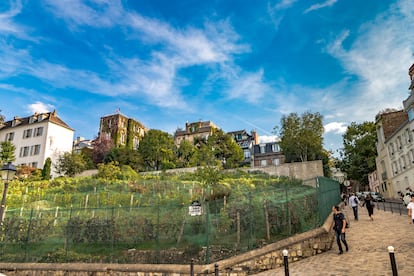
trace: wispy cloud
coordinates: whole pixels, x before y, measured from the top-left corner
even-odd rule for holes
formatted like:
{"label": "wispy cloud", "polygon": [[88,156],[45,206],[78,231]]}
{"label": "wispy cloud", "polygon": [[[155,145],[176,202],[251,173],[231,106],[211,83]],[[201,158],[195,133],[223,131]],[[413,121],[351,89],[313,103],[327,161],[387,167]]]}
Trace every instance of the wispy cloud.
{"label": "wispy cloud", "polygon": [[85,4],[88,2],[81,0],[61,0],[57,1],[53,0],[45,0],[44,4],[47,9],[54,13],[56,17],[64,20],[69,27],[76,29],[80,26],[86,25],[88,26],[101,28],[106,27],[111,27],[118,24],[118,22],[123,21],[124,11],[120,0],[89,0],[90,5]]}
{"label": "wispy cloud", "polygon": [[[131,40],[138,40],[143,43],[155,46],[149,57],[123,57],[119,54],[113,53],[105,58],[112,77],[112,82],[105,81],[98,75],[92,72],[71,70],[60,65],[45,65],[52,70],[35,73],[40,77],[50,80],[58,80],[61,85],[73,86],[95,93],[114,96],[119,95],[146,95],[151,102],[157,105],[167,107],[183,107],[185,100],[180,94],[181,86],[187,82],[178,73],[181,69],[193,66],[207,66],[211,64],[232,64],[233,56],[239,54],[249,52],[249,45],[238,43],[239,37],[233,30],[229,22],[225,20],[218,22],[206,22],[203,29],[199,29],[192,27],[176,29],[172,25],[153,18],[148,18],[136,13],[124,10],[120,1],[92,1],[94,5],[93,9],[80,0],[72,1],[65,1],[48,1],[47,6],[51,12],[72,26],[73,31],[81,29],[77,27],[84,25],[95,28],[109,28],[121,25],[128,30],[127,37]],[[255,79],[250,88],[257,90],[261,84]],[[249,96],[248,100],[253,100],[259,96]],[[236,82],[230,79],[229,82],[232,87]]]}
{"label": "wispy cloud", "polygon": [[311,6],[307,9],[304,12],[304,14],[308,13],[312,11],[318,10],[326,7],[330,7],[334,5],[338,0],[326,0],[325,2],[321,3],[315,4]]}
{"label": "wispy cloud", "polygon": [[16,1],[18,2],[10,2],[11,8],[3,13],[0,13],[0,32],[4,33],[3,34],[3,35],[8,34],[12,34],[16,36],[20,36],[22,32],[22,27],[17,24],[13,21],[13,17],[19,14],[21,10],[22,6],[20,1]]}
{"label": "wispy cloud", "polygon": [[[350,92],[349,97],[355,102],[368,104],[363,108],[358,109],[349,101],[341,106],[342,110],[348,110],[351,118],[355,120],[363,120],[367,118],[373,118],[378,110],[388,107],[399,107],[407,92],[408,82],[407,70],[412,62],[412,57],[414,38],[409,35],[414,26],[414,7],[407,1],[401,1],[400,4],[391,9],[391,13],[380,15],[373,21],[365,24],[355,33],[346,30],[327,46],[327,51],[341,63],[346,73],[359,80],[356,84],[348,87]],[[349,40],[348,47],[344,47],[345,40]]]}
{"label": "wispy cloud", "polygon": [[237,76],[232,77],[229,81],[230,89],[226,90],[228,100],[229,99],[245,99],[251,103],[258,103],[265,95],[270,93],[273,89],[268,85],[267,85],[263,79],[264,72],[262,68],[259,71],[254,73],[250,73],[244,72]]}
{"label": "wispy cloud", "polygon": [[282,0],[275,4],[268,3],[267,7],[267,11],[272,22],[276,30],[277,29],[278,29],[280,24],[284,17],[285,10],[292,7],[297,0]]}

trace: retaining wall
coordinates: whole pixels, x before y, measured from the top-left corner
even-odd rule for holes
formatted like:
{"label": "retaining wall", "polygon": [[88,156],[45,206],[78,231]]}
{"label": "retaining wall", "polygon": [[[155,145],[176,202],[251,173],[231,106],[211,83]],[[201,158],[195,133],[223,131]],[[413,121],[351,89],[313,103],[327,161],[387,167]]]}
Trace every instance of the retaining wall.
{"label": "retaining wall", "polygon": [[[319,254],[331,249],[333,242],[332,224],[333,225],[332,214],[327,219],[322,227],[309,231],[263,247],[259,249],[253,250],[212,264],[202,265],[194,265],[193,268],[194,275],[214,275],[216,265],[220,276],[242,276],[249,275],[279,267],[284,265],[282,250],[287,249],[289,253],[288,258],[289,262],[295,262],[308,257]],[[156,264],[123,264],[91,263],[0,263],[0,272],[10,276],[16,275],[39,276],[48,275],[61,276],[87,276],[91,275],[98,276],[116,275],[157,276],[190,276],[190,264],[186,265]]]}

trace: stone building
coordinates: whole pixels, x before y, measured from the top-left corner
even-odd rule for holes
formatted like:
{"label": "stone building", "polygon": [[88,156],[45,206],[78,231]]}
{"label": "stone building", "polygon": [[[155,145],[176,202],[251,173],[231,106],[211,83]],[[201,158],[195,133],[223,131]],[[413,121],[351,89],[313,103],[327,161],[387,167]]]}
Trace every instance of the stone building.
{"label": "stone building", "polygon": [[111,139],[115,147],[127,147],[131,149],[137,149],[140,142],[148,130],[143,124],[136,120],[128,117],[124,115],[119,112],[115,114],[107,115],[100,118],[99,137],[103,137]]}

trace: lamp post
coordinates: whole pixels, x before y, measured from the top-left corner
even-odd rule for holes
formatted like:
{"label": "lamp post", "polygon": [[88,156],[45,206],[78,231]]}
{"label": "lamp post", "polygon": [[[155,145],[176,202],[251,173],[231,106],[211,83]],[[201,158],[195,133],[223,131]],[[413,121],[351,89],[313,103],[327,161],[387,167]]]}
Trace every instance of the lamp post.
{"label": "lamp post", "polygon": [[4,183],[3,195],[2,197],[0,209],[0,231],[2,231],[3,222],[5,207],[6,197],[8,185],[9,181],[13,179],[16,173],[16,167],[10,162],[6,163],[1,169],[1,177]]}

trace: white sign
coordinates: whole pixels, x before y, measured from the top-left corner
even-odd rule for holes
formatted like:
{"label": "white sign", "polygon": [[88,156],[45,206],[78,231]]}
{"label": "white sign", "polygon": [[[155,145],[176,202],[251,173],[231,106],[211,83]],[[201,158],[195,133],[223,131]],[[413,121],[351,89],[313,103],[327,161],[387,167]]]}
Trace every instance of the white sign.
{"label": "white sign", "polygon": [[344,182],[344,186],[348,187],[350,185],[350,181],[349,180],[345,180]]}
{"label": "white sign", "polygon": [[193,201],[191,205],[189,207],[189,215],[191,216],[195,216],[202,215],[202,209],[201,204],[197,201]]}

